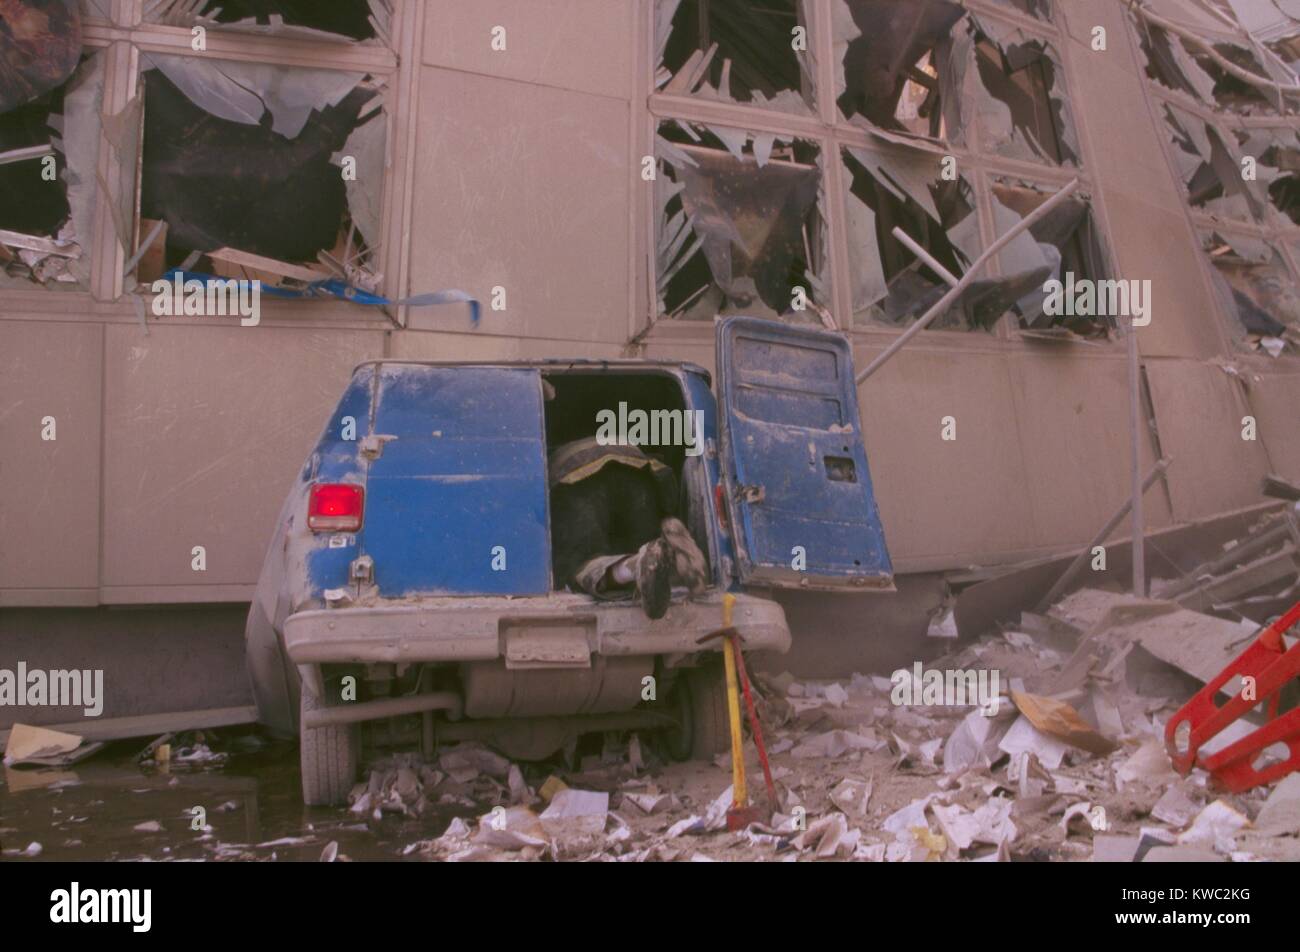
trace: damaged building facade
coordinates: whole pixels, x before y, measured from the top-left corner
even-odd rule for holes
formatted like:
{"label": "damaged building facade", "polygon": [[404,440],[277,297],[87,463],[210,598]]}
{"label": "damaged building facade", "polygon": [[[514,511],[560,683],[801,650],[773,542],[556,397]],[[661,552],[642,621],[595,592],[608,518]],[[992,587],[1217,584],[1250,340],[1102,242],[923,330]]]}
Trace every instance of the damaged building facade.
{"label": "damaged building facade", "polygon": [[[1170,460],[1144,501],[1144,524],[1155,532],[1259,506],[1265,474],[1300,481],[1300,142],[1295,117],[1300,24],[1279,4],[1232,0],[769,0],[527,0],[213,3],[202,0],[8,0],[0,8],[0,353],[0,634],[11,657],[41,655],[51,667],[84,654],[88,629],[104,641],[108,715],[247,706],[240,654],[247,605],[285,489],[356,362],[383,357],[442,360],[655,357],[713,366],[713,317],[740,313],[834,328],[849,336],[862,369],[906,332],[997,239],[1076,179],[1075,191],[1008,244],[947,309],[859,388],[876,496],[899,580],[897,596],[783,597],[796,638],[791,670],[833,674],[923,636],[956,578],[1083,547],[1130,494],[1130,383],[1124,338],[1132,322],[1140,356],[1141,473]],[[158,307],[160,287],[198,276],[262,281],[258,316]]]}

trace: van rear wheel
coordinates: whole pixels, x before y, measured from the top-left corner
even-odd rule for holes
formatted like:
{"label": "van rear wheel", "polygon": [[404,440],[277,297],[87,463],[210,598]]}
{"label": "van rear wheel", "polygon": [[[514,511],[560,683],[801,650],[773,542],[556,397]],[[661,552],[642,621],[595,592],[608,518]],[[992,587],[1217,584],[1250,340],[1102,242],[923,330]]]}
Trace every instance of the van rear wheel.
{"label": "van rear wheel", "polygon": [[336,806],[345,803],[356,778],[360,759],[360,730],[357,724],[332,725],[310,728],[305,726],[305,713],[325,707],[304,684],[301,693],[299,730],[302,794],[304,803],[313,806]]}
{"label": "van rear wheel", "polygon": [[677,726],[667,729],[665,739],[668,752],[675,760],[709,760],[730,749],[730,737],[725,682],[722,665],[716,661],[683,671],[673,692],[674,702],[674,714],[678,721]]}

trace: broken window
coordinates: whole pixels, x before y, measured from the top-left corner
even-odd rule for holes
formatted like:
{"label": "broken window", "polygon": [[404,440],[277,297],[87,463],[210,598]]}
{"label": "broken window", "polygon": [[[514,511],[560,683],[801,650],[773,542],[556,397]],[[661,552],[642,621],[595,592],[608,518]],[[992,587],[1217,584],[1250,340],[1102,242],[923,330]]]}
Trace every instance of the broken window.
{"label": "broken window", "polygon": [[1254,220],[1262,214],[1267,198],[1262,186],[1257,186],[1254,179],[1248,179],[1236,149],[1236,138],[1222,128],[1176,107],[1164,104],[1164,115],[1174,149],[1172,154],[1177,172],[1186,189],[1190,204],[1218,217],[1242,220]]}
{"label": "broken window", "polygon": [[874,127],[940,139],[961,125],[954,111],[959,108],[960,90],[969,53],[969,38],[960,26],[966,14],[961,6],[948,0],[920,0],[914,3],[901,3],[896,0],[834,0],[834,39],[837,61],[837,104],[842,115],[849,120],[860,119]]}
{"label": "broken window", "polygon": [[[175,268],[228,278],[261,280],[264,285],[297,292],[331,280],[365,291],[376,291],[381,280],[374,257],[379,239],[385,141],[382,85],[360,73],[145,54],[145,114],[140,206],[141,251],[153,249],[140,260],[139,281],[150,284],[161,270]],[[323,290],[348,296],[335,282]]]}
{"label": "broken window", "polygon": [[1256,161],[1251,171],[1266,190],[1269,201],[1277,211],[1295,224],[1300,225],[1300,135],[1291,127],[1265,128],[1238,130],[1237,136],[1242,153]]}
{"label": "broken window", "polygon": [[1290,127],[1261,127],[1231,131],[1225,126],[1210,121],[1167,103],[1162,108],[1174,148],[1172,155],[1175,168],[1186,189],[1189,204],[1219,218],[1269,223],[1269,205],[1292,222],[1300,225],[1300,136]]}
{"label": "broken window", "polygon": [[[939,173],[942,156],[882,140],[871,147],[847,147],[842,154],[848,184],[845,212],[855,325],[905,326],[920,317],[949,290],[948,283],[892,233],[896,226],[919,244],[949,273],[958,279],[979,253],[979,230],[972,187],[963,179],[944,180]],[[930,328],[966,329],[992,326],[1011,302],[998,304],[993,286],[999,282],[980,279],[967,290],[952,309],[934,320]]]}
{"label": "broken window", "polygon": [[1213,279],[1225,307],[1235,320],[1247,346],[1277,358],[1289,346],[1293,351],[1300,347],[1300,291],[1282,257],[1272,245],[1258,238],[1224,231],[1208,231],[1201,234],[1203,248],[1214,266]]}
{"label": "broken window", "polygon": [[[998,254],[1002,272],[1021,292],[1011,308],[1025,337],[1063,339],[1105,337],[1116,324],[1116,314],[1109,312],[1101,293],[1110,278],[1107,257],[1087,199],[1074,194],[1013,240]],[[992,185],[992,204],[997,234],[1005,234],[1053,195],[1053,188],[1005,178],[995,178]],[[1053,279],[1061,284],[1061,293],[1054,299],[1044,286]]]}
{"label": "broken window", "polygon": [[219,0],[146,0],[144,16],[147,22],[190,28],[197,25],[208,27],[216,26],[248,32],[316,39],[347,39],[362,41],[378,38],[389,45],[393,0]]}
{"label": "broken window", "polygon": [[[41,16],[7,20],[0,6],[0,287],[37,285],[54,289],[85,290],[89,285],[92,229],[103,82],[103,53],[81,58],[80,18],[63,3],[34,2],[26,9]],[[41,32],[29,28],[40,22]]]}
{"label": "broken window", "polygon": [[1078,164],[1078,146],[1062,84],[1063,70],[1058,57],[1045,41],[989,20],[978,23],[975,56],[980,86],[976,96],[981,148],[1007,157],[1074,165]]}
{"label": "broken window", "polygon": [[676,121],[662,123],[657,141],[658,167],[654,185],[657,214],[657,290],[660,315],[711,321],[717,314],[743,313],[795,321],[830,322],[822,303],[828,302],[826,237],[818,207],[821,185],[820,156],[816,146],[798,139]]}
{"label": "broken window", "polygon": [[796,0],[764,0],[762,4],[741,0],[658,0],[656,11],[658,66],[654,87],[668,94],[690,94],[801,113],[815,109],[811,44],[803,4]]}
{"label": "broken window", "polygon": [[[1226,42],[1193,41],[1187,37],[1175,35],[1149,22],[1139,21],[1140,45],[1147,59],[1146,72],[1149,77],[1168,89],[1184,92],[1210,107],[1244,115],[1278,112],[1279,94],[1273,84],[1279,77],[1270,77],[1269,70],[1250,48]],[[1282,76],[1283,83],[1291,80]]]}

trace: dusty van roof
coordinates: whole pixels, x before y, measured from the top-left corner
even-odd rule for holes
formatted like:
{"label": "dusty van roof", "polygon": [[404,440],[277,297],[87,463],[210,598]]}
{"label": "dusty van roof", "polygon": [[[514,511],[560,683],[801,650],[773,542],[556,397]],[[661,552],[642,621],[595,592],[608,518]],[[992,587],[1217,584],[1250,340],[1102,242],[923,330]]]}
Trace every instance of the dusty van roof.
{"label": "dusty van roof", "polygon": [[535,360],[495,361],[445,361],[415,360],[399,358],[382,358],[363,361],[353,367],[353,373],[364,367],[402,365],[444,367],[470,367],[535,368],[545,370],[581,369],[585,370],[606,368],[620,370],[641,368],[667,370],[676,370],[698,373],[711,381],[712,373],[694,362],[675,360],[640,358],[600,359],[586,358],[550,358]]}

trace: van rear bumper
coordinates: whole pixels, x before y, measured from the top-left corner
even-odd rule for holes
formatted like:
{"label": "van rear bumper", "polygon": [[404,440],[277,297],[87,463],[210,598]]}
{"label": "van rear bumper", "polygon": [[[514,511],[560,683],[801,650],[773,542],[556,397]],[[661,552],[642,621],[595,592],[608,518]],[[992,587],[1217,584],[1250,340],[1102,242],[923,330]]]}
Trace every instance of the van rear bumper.
{"label": "van rear bumper", "polygon": [[[698,639],[722,627],[722,595],[712,594],[689,601],[675,600],[662,620],[649,621],[635,602],[596,602],[587,596],[561,593],[546,596],[514,598],[486,597],[430,598],[408,603],[309,610],[291,615],[284,623],[284,646],[293,663],[303,665],[361,662],[450,662],[490,660],[508,656],[508,644],[515,638],[527,638],[528,650],[544,652],[547,630],[561,632],[556,638],[570,644],[585,637],[591,655],[642,656],[721,650],[718,638],[701,645]],[[792,638],[782,608],[770,599],[738,593],[732,619],[747,650],[786,653]]]}

